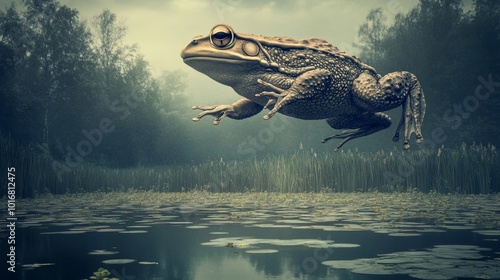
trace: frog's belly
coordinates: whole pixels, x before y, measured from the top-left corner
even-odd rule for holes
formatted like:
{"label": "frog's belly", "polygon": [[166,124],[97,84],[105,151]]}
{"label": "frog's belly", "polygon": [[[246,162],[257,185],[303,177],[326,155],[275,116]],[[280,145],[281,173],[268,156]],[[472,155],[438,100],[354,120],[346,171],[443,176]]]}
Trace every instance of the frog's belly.
{"label": "frog's belly", "polygon": [[325,119],[344,114],[358,114],[362,112],[358,107],[354,106],[347,96],[333,96],[336,98],[324,98],[304,99],[296,100],[286,105],[278,111],[278,112],[291,117],[308,120]]}

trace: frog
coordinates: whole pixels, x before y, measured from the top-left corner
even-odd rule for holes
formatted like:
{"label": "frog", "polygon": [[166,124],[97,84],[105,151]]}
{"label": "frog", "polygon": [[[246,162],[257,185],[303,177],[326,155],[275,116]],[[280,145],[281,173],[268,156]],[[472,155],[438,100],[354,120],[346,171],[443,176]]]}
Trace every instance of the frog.
{"label": "frog", "polygon": [[268,36],[235,32],[232,27],[226,24],[216,24],[207,35],[196,35],[182,50],[180,55],[184,63],[219,83],[231,87],[242,97],[231,104],[222,105],[192,106],[193,110],[202,111],[191,120],[196,122],[206,116],[213,116],[213,125],[218,125],[223,118],[239,120],[254,116],[265,110],[269,110],[262,118],[269,121],[276,113],[303,120],[325,120],[330,127],[341,132],[324,138],[322,144],[334,139],[341,140],[334,150],[338,151],[347,142],[388,128],[392,122],[391,118],[384,112],[402,106],[401,118],[392,140],[397,142],[403,133],[403,149],[410,149],[410,139],[414,133],[416,143],[423,143],[422,128],[426,106],[424,94],[420,83],[415,75],[407,71],[397,71],[382,76],[372,67],[364,63],[357,57],[340,50],[325,40],[316,38],[298,40],[285,36]]}

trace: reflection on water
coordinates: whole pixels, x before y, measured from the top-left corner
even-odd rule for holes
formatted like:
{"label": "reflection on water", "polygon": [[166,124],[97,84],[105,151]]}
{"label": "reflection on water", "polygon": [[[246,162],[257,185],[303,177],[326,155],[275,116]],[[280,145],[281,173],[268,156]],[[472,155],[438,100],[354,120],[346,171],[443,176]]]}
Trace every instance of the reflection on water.
{"label": "reflection on water", "polygon": [[20,201],[19,227],[17,231],[17,279],[87,279],[102,266],[111,272],[110,276],[122,279],[378,279],[470,279],[500,279],[500,233],[499,226],[500,202],[497,196],[477,196],[405,194],[229,194],[219,195],[204,193],[170,194],[136,193],[132,194],[108,194],[59,197]]}

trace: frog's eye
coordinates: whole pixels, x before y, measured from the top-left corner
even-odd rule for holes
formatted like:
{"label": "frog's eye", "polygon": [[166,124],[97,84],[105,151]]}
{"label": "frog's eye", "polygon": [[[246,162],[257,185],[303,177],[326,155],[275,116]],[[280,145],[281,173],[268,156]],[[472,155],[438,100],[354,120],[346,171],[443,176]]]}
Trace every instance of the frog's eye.
{"label": "frog's eye", "polygon": [[210,37],[211,43],[216,47],[224,49],[229,48],[233,45],[235,40],[235,36],[234,32],[231,28],[231,27],[224,25],[217,25],[211,30]]}

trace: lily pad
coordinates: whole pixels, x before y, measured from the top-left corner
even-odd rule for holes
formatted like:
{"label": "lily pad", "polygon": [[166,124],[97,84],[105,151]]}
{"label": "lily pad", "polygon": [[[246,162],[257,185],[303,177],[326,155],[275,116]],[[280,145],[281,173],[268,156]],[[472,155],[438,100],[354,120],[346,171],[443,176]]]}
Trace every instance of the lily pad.
{"label": "lily pad", "polygon": [[390,233],[389,236],[398,237],[410,237],[421,236],[421,234],[419,233],[408,233],[396,232],[394,233]]}
{"label": "lily pad", "polygon": [[275,224],[255,224],[254,226],[262,228],[290,228],[291,226],[292,225],[288,225],[282,224],[281,225]]}
{"label": "lily pad", "polygon": [[103,260],[102,263],[107,264],[127,264],[135,262],[137,260],[131,259],[110,259],[106,260]]}
{"label": "lily pad", "polygon": [[51,266],[56,264],[54,263],[36,263],[32,264],[23,264],[22,267],[26,269],[31,269],[38,268],[44,266]]}
{"label": "lily pad", "polygon": [[130,231],[124,230],[126,231],[121,231],[118,233],[127,234],[137,234],[146,233],[149,231],[143,230],[128,230]]}
{"label": "lily pad", "polygon": [[195,225],[191,226],[186,226],[186,228],[191,229],[201,229],[208,228],[208,226],[202,225]]}
{"label": "lily pad", "polygon": [[477,275],[491,275],[493,280],[500,277],[500,263],[496,262],[491,258],[488,260],[479,261],[477,260],[487,258],[479,253],[488,249],[472,245],[459,244],[455,245],[437,245],[432,248],[422,251],[411,251],[382,254],[377,258],[366,259],[326,261],[321,263],[336,269],[347,269],[354,273],[371,274],[405,274],[418,279],[453,279],[461,277],[472,278],[477,277]]}
{"label": "lily pad", "polygon": [[413,274],[410,274],[409,276],[417,279],[434,280],[444,280],[453,279],[456,277],[452,277],[447,275],[443,275],[438,273],[434,271],[427,271],[425,272],[421,272]]}
{"label": "lily pad", "polygon": [[140,264],[143,265],[156,265],[160,263],[156,262],[146,261],[137,262]]}
{"label": "lily pad", "polygon": [[98,232],[105,233],[108,232],[120,232],[124,231],[124,229],[116,228],[107,228],[103,229],[99,229],[95,231]]}
{"label": "lily pad", "polygon": [[68,231],[64,231],[50,232],[42,232],[39,234],[47,235],[64,234],[80,234],[88,232],[86,231],[69,230]]}
{"label": "lily pad", "polygon": [[87,254],[94,255],[110,255],[117,254],[120,252],[116,251],[100,250],[95,250],[90,252]]}
{"label": "lily pad", "polygon": [[477,231],[472,231],[474,232],[482,235],[495,236],[500,236],[500,230],[475,230]]}
{"label": "lily pad", "polygon": [[127,228],[151,228],[151,226],[149,225],[130,225],[132,226],[127,226]]}
{"label": "lily pad", "polygon": [[280,252],[278,250],[270,249],[256,249],[254,250],[249,250],[245,251],[246,253],[253,254],[267,254]]}
{"label": "lily pad", "polygon": [[332,243],[334,244],[329,244],[328,247],[333,248],[354,248],[362,246],[360,244],[346,243]]}

